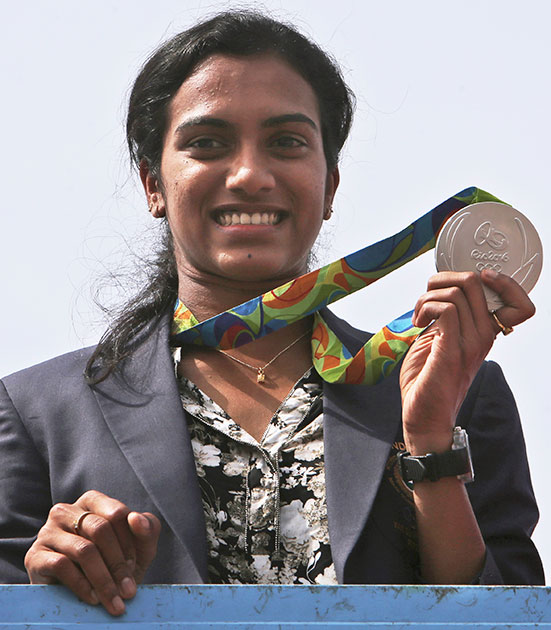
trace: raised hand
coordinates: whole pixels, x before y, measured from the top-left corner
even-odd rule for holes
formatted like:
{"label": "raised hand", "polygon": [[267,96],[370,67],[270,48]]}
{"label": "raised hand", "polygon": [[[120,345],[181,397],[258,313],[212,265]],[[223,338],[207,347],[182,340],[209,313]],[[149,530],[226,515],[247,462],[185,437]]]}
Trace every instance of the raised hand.
{"label": "raised hand", "polygon": [[412,322],[419,327],[430,326],[414,344],[406,356],[400,374],[403,408],[403,417],[406,442],[423,450],[447,449],[451,442],[451,435],[457,412],[476,373],[498,334],[501,330],[488,310],[482,287],[482,281],[498,293],[505,305],[495,313],[504,326],[511,327],[532,316],[535,311],[534,306],[522,288],[512,278],[490,271],[483,271],[482,276],[469,272],[443,272],[435,275],[428,281],[428,290],[417,302]]}

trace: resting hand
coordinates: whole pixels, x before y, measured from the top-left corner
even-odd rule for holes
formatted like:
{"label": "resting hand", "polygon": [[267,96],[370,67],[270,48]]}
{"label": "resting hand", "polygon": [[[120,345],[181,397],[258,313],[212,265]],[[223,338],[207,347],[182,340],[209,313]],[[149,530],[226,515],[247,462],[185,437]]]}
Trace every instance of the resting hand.
{"label": "resting hand", "polygon": [[[125,611],[124,599],[132,598],[136,592],[136,584],[141,582],[147,568],[155,557],[160,529],[160,522],[153,514],[133,512],[124,504],[97,491],[88,491],[73,504],[56,503],[51,510],[47,522],[40,530],[37,538],[26,555],[25,564],[31,584],[44,584],[63,583],[82,600],[90,604],[101,603],[110,614],[119,615]],[[80,519],[77,533],[74,525],[85,511],[90,513]]]}
{"label": "resting hand", "polygon": [[[451,435],[457,413],[471,383],[500,329],[488,310],[482,287],[483,282],[498,293],[505,305],[496,312],[504,326],[515,326],[534,314],[535,308],[522,288],[513,280],[505,275],[484,271],[481,276],[471,272],[442,272],[429,279],[427,292],[417,302],[413,318],[414,325],[421,327],[430,326],[415,342],[406,356],[401,369],[400,382],[402,397],[404,430],[406,442],[412,451],[447,450],[451,443]],[[413,442],[417,448],[411,448]]]}

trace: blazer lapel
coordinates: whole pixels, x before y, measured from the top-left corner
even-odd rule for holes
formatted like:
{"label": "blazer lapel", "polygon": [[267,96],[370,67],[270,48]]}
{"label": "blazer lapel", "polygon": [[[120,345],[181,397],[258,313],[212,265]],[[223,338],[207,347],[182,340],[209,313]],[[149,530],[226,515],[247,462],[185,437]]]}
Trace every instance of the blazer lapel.
{"label": "blazer lapel", "polygon": [[[331,547],[338,583],[344,583],[346,562],[367,522],[382,476],[387,459],[401,421],[401,402],[398,381],[399,368],[378,385],[372,386],[324,384],[324,431],[327,507]],[[325,310],[323,315],[326,322],[351,352],[356,352],[366,340],[367,335],[354,329]]]}
{"label": "blazer lapel", "polygon": [[157,327],[124,363],[122,373],[112,374],[104,381],[94,386],[96,396],[110,430],[133,469],[168,524],[172,528],[189,557],[189,582],[207,582],[205,524],[191,443],[174,373],[174,367],[168,342],[168,316]]}

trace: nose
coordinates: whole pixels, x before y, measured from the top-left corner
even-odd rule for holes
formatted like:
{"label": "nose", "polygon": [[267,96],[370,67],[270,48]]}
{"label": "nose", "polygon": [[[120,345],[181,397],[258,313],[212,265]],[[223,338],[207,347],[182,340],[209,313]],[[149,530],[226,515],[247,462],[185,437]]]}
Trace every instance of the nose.
{"label": "nose", "polygon": [[268,162],[268,158],[259,151],[251,147],[242,147],[236,154],[226,177],[226,185],[228,189],[237,192],[243,192],[250,196],[263,192],[267,192],[273,189],[275,185],[275,179]]}

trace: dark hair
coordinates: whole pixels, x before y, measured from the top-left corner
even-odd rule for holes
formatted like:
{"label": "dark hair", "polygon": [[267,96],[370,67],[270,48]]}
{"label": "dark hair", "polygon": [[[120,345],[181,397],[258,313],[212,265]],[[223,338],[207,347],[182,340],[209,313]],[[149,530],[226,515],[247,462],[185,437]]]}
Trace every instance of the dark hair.
{"label": "dark hair", "polygon": [[[138,167],[142,161],[146,162],[151,173],[158,178],[169,106],[171,100],[181,85],[200,63],[213,54],[224,54],[240,56],[268,53],[272,53],[287,61],[311,86],[319,103],[324,151],[328,169],[332,170],[337,164],[341,150],[350,130],[354,106],[354,96],[344,81],[337,63],[316,45],[293,27],[254,11],[244,10],[223,12],[173,37],[156,50],[144,65],[135,82],[130,96],[126,129],[128,147],[132,162]],[[165,222],[162,245],[147,284],[131,302],[124,307],[98,345],[86,368],[86,376],[94,382],[102,381],[131,350],[132,340],[151,321],[167,311],[175,302],[177,295],[177,273],[169,230]],[[92,366],[101,358],[101,374],[92,377]]]}

